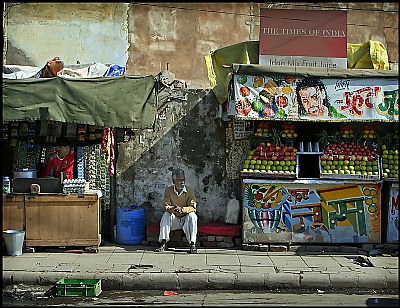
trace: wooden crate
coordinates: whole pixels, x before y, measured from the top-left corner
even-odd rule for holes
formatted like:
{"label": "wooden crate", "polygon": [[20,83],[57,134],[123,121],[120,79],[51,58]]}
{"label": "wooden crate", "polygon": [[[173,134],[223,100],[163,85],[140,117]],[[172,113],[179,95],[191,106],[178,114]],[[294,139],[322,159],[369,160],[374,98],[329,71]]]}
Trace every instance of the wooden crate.
{"label": "wooden crate", "polygon": [[9,194],[7,195],[3,195],[2,206],[2,218],[3,230],[25,230],[24,196],[25,195],[17,195]]}
{"label": "wooden crate", "polygon": [[26,222],[26,246],[99,246],[101,241],[100,228],[100,200],[97,195],[25,195]]}

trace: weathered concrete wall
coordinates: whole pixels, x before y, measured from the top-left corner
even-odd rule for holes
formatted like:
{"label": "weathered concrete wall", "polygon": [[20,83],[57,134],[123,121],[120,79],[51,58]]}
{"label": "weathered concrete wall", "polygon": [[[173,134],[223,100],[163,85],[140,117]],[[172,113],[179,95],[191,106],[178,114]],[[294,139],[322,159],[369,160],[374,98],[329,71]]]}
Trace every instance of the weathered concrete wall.
{"label": "weathered concrete wall", "polygon": [[129,29],[130,54],[127,66],[127,71],[132,74],[144,73],[153,74],[162,70],[166,69],[167,63],[170,63],[170,69],[176,74],[176,78],[183,80],[189,83],[209,87],[209,83],[204,58],[209,52],[229,45],[249,40],[249,28],[245,22],[250,20],[248,3],[176,3],[160,2],[158,3],[134,4],[130,5],[128,21]]}
{"label": "weathered concrete wall", "polygon": [[131,4],[129,11],[129,30],[130,54],[127,66],[128,73],[133,74],[145,73],[152,74],[166,68],[167,63],[170,63],[170,69],[175,73],[177,78],[193,84],[198,84],[205,88],[210,86],[205,65],[204,56],[214,50],[248,40],[259,40],[259,16],[260,8],[285,9],[331,9],[336,10],[347,9],[348,25],[348,43],[363,43],[369,40],[376,40],[381,42],[387,47],[389,60],[393,69],[397,69],[398,55],[398,4],[393,2],[373,3],[348,3],[344,2],[294,3],[275,4],[269,3],[172,3],[159,3]]}
{"label": "weathered concrete wall", "polygon": [[133,140],[127,143],[119,144],[117,166],[116,170],[117,182],[116,193],[117,207],[122,207],[145,204],[147,212],[146,217],[148,221],[158,223],[162,215],[163,209],[163,193],[165,188],[172,184],[171,171],[174,167],[179,166],[185,170],[187,184],[194,188],[198,203],[198,214],[200,222],[224,221],[226,206],[232,192],[240,196],[240,183],[227,177],[226,172],[225,134],[226,124],[221,122],[218,118],[218,108],[215,97],[211,91],[202,91],[198,93],[188,91],[188,102],[182,101],[169,102],[159,115],[154,131],[150,130],[138,132]]}
{"label": "weathered concrete wall", "polygon": [[76,64],[78,60],[81,64],[92,63],[118,64],[125,67],[128,57],[127,51],[128,47],[127,11],[128,4],[119,3],[30,3],[8,4],[9,11],[6,17],[6,32],[8,40],[6,63],[12,65],[26,65],[43,67],[49,59],[58,56],[63,59],[66,64]]}
{"label": "weathered concrete wall", "polygon": [[4,34],[8,36],[7,64],[42,66],[49,59],[55,56],[61,56],[67,64],[100,62],[102,63],[126,65],[128,74],[155,74],[165,69],[168,63],[178,79],[207,88],[209,84],[204,58],[210,51],[245,41],[259,39],[259,16],[260,8],[284,9],[346,9],[348,18],[348,43],[363,43],[369,40],[379,40],[386,46],[392,67],[397,69],[398,57],[398,3],[392,2],[361,3],[333,2],[309,3],[305,2],[277,4],[273,3],[174,3],[163,2],[149,3],[86,3],[7,3]]}

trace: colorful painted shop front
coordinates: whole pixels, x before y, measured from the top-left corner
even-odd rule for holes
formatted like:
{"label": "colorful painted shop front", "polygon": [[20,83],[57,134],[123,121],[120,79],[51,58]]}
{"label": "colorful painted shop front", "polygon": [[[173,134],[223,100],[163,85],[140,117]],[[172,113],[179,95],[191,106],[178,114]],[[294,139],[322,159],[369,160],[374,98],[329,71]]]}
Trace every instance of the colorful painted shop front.
{"label": "colorful painted shop front", "polygon": [[392,183],[394,184],[390,185],[389,200],[388,204],[389,204],[388,216],[387,237],[387,242],[392,243],[398,243],[399,241],[399,208],[398,210],[399,202],[399,187],[398,183]]}
{"label": "colorful painted shop front", "polygon": [[[248,142],[240,172],[242,185],[243,209],[243,243],[377,243],[398,241],[398,135],[399,113],[397,72],[366,70],[335,70],[261,66],[257,65],[233,65],[233,74],[228,112],[233,116],[233,127],[246,127],[246,134],[241,133],[239,138],[248,137]],[[383,191],[390,191],[391,197],[381,195]]]}
{"label": "colorful painted shop front", "polygon": [[381,183],[360,183],[352,181],[314,181],[310,180],[306,181],[299,180],[291,181],[252,180],[245,178],[243,182],[244,201],[243,216],[244,242],[252,242],[329,243],[379,243],[381,238]]}

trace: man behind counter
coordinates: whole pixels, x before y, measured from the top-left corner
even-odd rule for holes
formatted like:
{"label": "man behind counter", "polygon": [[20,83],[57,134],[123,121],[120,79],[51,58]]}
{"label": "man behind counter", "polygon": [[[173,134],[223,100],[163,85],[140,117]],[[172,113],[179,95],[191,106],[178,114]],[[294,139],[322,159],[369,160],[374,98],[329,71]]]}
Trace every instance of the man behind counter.
{"label": "man behind counter", "polygon": [[52,153],[46,162],[42,171],[41,177],[59,177],[63,171],[65,173],[65,179],[73,179],[74,161],[74,151],[70,147],[70,142],[68,138],[64,137],[57,138],[58,150],[54,153]]}

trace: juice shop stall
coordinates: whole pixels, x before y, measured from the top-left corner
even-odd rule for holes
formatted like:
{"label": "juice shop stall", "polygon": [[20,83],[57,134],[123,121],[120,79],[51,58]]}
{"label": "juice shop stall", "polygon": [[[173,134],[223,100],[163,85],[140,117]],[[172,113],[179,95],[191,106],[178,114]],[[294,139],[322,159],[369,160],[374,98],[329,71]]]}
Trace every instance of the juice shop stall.
{"label": "juice shop stall", "polygon": [[[399,115],[397,71],[332,69],[232,64],[233,74],[229,92],[228,112],[232,117],[231,123],[234,130],[245,127],[248,140],[241,166],[243,243],[341,243],[345,244],[386,242],[398,237],[398,211],[392,210],[398,201],[398,135]],[[390,190],[391,198],[381,194]]]}

